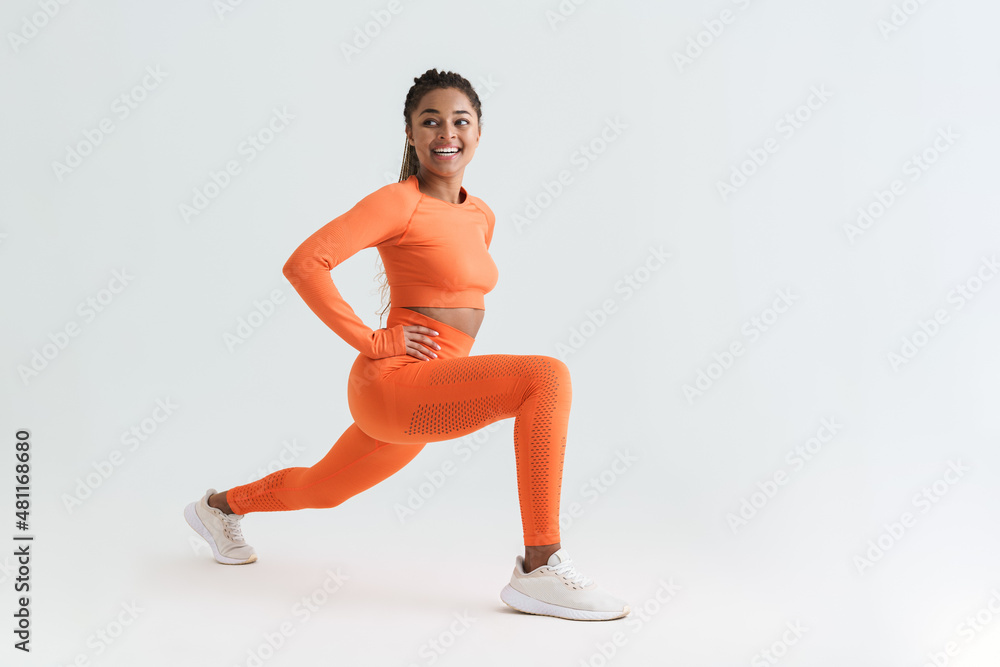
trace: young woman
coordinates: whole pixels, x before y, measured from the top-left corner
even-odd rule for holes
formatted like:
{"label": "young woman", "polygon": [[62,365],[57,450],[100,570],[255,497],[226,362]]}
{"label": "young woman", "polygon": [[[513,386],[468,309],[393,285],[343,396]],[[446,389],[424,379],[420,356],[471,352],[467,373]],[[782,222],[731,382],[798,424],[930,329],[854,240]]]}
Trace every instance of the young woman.
{"label": "young woman", "polygon": [[[415,79],[404,104],[406,145],[400,181],[380,188],[306,239],[286,262],[282,271],[315,315],[359,352],[349,376],[348,403],[354,420],[326,456],[314,466],[285,468],[254,482],[218,493],[214,488],[184,510],[188,523],[208,542],[218,563],[246,565],[258,557],[242,535],[239,522],[246,513],[334,507],[395,473],[415,457],[427,443],[465,436],[501,419],[515,418],[514,443],[525,553],[516,557],[511,581],[501,592],[502,601],[519,611],[576,620],[608,620],[627,616],[630,608],[576,570],[561,543],[558,524],[563,462],[571,399],[571,382],[567,366],[556,358],[538,355],[469,355],[484,316],[484,297],[497,283],[498,271],[488,252],[496,219],[490,208],[461,185],[465,169],[473,157],[481,135],[481,103],[473,87],[459,74],[431,69]],[[329,271],[360,250],[376,246],[385,267],[391,298],[387,327],[373,331],[363,323],[333,285]]]}

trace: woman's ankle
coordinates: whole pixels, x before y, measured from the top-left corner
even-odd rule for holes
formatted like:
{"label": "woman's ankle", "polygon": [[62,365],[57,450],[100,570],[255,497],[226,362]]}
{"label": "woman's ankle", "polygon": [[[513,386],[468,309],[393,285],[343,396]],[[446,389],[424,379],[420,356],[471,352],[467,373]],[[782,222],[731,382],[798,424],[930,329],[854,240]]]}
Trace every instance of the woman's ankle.
{"label": "woman's ankle", "polygon": [[555,543],[550,545],[532,546],[525,545],[524,570],[527,573],[542,566],[546,565],[550,556],[561,548],[561,543]]}
{"label": "woman's ankle", "polygon": [[234,513],[227,500],[225,491],[214,494],[209,497],[207,502],[209,506],[220,510],[227,514],[234,514]]}

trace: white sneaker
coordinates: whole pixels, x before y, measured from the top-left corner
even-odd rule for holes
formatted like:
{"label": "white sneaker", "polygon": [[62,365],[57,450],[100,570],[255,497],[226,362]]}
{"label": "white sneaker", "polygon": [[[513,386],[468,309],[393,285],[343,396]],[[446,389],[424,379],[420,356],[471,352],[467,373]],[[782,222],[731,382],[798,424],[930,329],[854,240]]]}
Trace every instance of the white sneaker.
{"label": "white sneaker", "polygon": [[552,616],[572,620],[610,620],[626,616],[631,612],[626,602],[605,592],[591,579],[577,572],[564,548],[560,549],[548,558],[548,564],[528,573],[524,573],[523,556],[517,556],[511,581],[500,593],[501,600],[510,607],[526,613]]}
{"label": "white sneaker", "polygon": [[257,556],[253,548],[245,542],[239,523],[244,515],[228,514],[208,505],[208,498],[216,493],[216,489],[209,489],[201,499],[186,506],[184,513],[187,523],[209,544],[216,560],[224,564],[247,564],[257,561]]}

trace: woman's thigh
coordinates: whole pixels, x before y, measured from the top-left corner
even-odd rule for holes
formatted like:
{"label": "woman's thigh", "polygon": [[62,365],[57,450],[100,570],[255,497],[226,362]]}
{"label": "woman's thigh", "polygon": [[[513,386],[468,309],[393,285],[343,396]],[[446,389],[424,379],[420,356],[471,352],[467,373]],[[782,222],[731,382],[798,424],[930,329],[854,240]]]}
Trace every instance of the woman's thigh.
{"label": "woman's thigh", "polygon": [[424,361],[410,357],[413,361],[397,360],[389,366],[369,363],[362,358],[354,367],[348,395],[350,409],[359,427],[374,439],[400,444],[419,444],[456,438],[472,433],[497,420],[514,417],[534,387],[561,374],[564,384],[568,385],[568,373],[561,361],[550,357],[535,355],[490,354]]}

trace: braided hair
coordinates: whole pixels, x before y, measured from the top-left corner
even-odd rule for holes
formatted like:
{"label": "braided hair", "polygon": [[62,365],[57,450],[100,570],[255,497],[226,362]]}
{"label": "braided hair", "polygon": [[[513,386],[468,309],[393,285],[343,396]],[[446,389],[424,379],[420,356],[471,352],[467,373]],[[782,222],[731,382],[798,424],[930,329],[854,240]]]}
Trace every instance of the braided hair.
{"label": "braided hair", "polygon": [[[468,98],[476,112],[479,125],[482,126],[482,116],[481,103],[478,95],[469,81],[456,72],[439,71],[435,68],[426,71],[418,77],[414,77],[414,84],[410,87],[405,100],[403,113],[406,127],[412,129],[411,116],[423,96],[429,92],[438,89],[454,88],[465,94]],[[419,171],[419,162],[416,152],[410,147],[408,137],[404,144],[404,150],[399,181],[404,181]],[[380,313],[380,319],[392,305],[386,298],[389,287],[383,266],[378,276],[380,284],[380,298],[387,303]]]}

